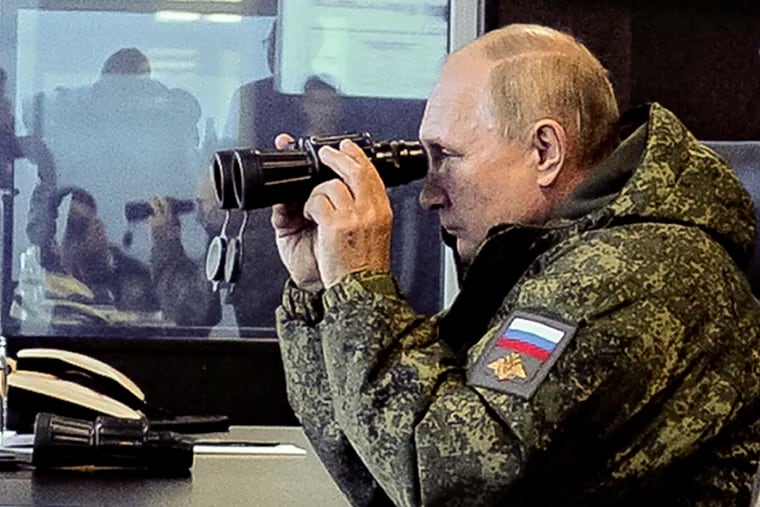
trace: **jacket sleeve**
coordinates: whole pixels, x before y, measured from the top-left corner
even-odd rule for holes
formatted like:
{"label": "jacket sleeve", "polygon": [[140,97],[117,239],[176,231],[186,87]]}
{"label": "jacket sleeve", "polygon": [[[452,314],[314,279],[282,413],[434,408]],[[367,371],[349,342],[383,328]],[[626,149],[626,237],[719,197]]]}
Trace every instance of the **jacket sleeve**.
{"label": "jacket sleeve", "polygon": [[[607,299],[576,307],[597,309],[582,315],[569,308],[563,318],[579,323],[573,340],[531,398],[469,384],[464,365],[456,365],[446,345],[437,341],[436,320],[420,319],[394,290],[389,275],[362,273],[350,275],[325,292],[325,315],[321,327],[325,363],[337,423],[377,481],[397,505],[489,505],[498,500],[508,500],[510,505],[552,505],[598,490],[602,499],[613,493],[626,495],[628,486],[641,489],[644,470],[648,480],[677,459],[690,455],[721,428],[722,422],[738,408],[737,392],[729,383],[708,371],[705,351],[688,343],[691,331],[663,301]],[[492,327],[471,351],[467,369],[485,344],[496,338],[501,326]],[[560,310],[564,299],[586,293],[555,291]],[[684,418],[683,407],[700,407],[698,412]],[[680,399],[664,408],[661,403],[669,396]]]}
{"label": "jacket sleeve", "polygon": [[277,309],[277,329],[286,378],[287,393],[290,404],[305,433],[320,459],[334,480],[354,506],[389,505],[389,500],[356,454],[335,420],[332,399],[324,367],[322,344],[317,325],[323,315],[321,295],[300,290],[288,279],[285,287],[282,306]]}
{"label": "jacket sleeve", "polygon": [[418,466],[413,434],[415,426],[427,411],[437,389],[451,376],[456,377],[462,370],[453,365],[451,351],[436,341],[435,319],[420,318],[398,294],[395,282],[388,273],[364,272],[350,275],[324,293],[326,314],[320,326],[323,342],[324,359],[337,423],[370,471],[396,505],[415,505],[420,504]]}
{"label": "jacket sleeve", "polygon": [[[40,181],[35,185],[30,198],[30,204],[26,228],[26,232],[30,242],[40,247],[43,257],[54,257],[56,238],[56,222],[58,214],[58,209],[53,207],[52,202],[57,189],[55,184],[45,181]],[[43,262],[46,268],[50,269],[55,267]]]}
{"label": "jacket sleeve", "polygon": [[57,178],[53,156],[43,142],[37,137],[30,136],[19,139],[19,144],[24,156],[37,165],[39,179],[30,197],[30,204],[27,219],[26,232],[30,242],[40,247],[42,265],[45,269],[52,270],[59,269],[60,260],[56,245],[56,230],[58,214],[58,209],[52,205],[57,191]]}

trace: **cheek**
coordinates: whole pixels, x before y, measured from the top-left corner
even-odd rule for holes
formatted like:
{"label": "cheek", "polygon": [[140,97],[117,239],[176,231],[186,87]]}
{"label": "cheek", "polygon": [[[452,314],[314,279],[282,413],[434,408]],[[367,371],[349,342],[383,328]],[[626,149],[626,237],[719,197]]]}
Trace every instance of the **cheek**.
{"label": "cheek", "polygon": [[487,211],[489,215],[494,213],[494,212],[505,205],[505,198],[509,197],[508,190],[505,186],[503,178],[495,178],[490,174],[486,173],[474,180],[473,184],[467,188],[468,200],[477,208],[482,212]]}
{"label": "cheek", "polygon": [[453,204],[453,208],[460,217],[465,220],[471,225],[479,223],[478,217],[483,218],[483,205],[484,197],[475,186],[469,186],[460,189],[451,196],[451,200]]}
{"label": "cheek", "polygon": [[480,175],[469,166],[461,165],[444,178],[444,185],[446,188],[453,208],[460,214],[464,214],[479,207],[485,196],[484,194],[487,190],[487,185],[483,185],[482,175]]}
{"label": "cheek", "polygon": [[527,211],[531,190],[517,177],[508,177],[506,167],[501,166],[490,171],[484,171],[477,180],[477,184],[469,188],[468,200],[472,205],[486,229],[504,223],[515,223],[522,220]]}
{"label": "cheek", "polygon": [[451,209],[457,217],[456,221],[463,229],[458,232],[460,239],[476,244],[486,237],[487,230],[498,222],[498,216],[501,200],[493,193],[493,189],[481,181],[475,180],[459,186],[450,197],[453,204]]}

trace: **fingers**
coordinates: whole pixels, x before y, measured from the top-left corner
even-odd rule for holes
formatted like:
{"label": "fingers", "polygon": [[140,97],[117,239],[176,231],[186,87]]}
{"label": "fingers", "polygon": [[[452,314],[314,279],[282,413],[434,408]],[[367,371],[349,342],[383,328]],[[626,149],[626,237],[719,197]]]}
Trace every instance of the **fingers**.
{"label": "fingers", "polygon": [[330,167],[346,184],[358,202],[366,199],[375,200],[380,192],[385,196],[385,188],[380,177],[371,161],[360,147],[350,140],[344,139],[340,144],[340,151],[327,146],[320,149],[319,156],[322,162]]}
{"label": "fingers", "polygon": [[328,217],[332,216],[335,212],[335,208],[324,194],[313,194],[307,201],[304,206],[304,216],[309,220],[315,223],[324,225],[328,221]]}
{"label": "fingers", "polygon": [[319,151],[319,156],[323,163],[330,167],[345,181],[350,184],[358,180],[362,173],[373,173],[380,179],[370,160],[366,155],[363,150],[350,140],[345,139],[339,144],[340,151],[328,146],[322,147]]}
{"label": "fingers", "polygon": [[[291,205],[274,205],[272,212],[272,224],[279,236],[304,227],[303,220],[318,224],[323,224],[333,221],[337,212],[372,216],[377,215],[376,211],[389,207],[387,194],[383,183],[372,162],[360,147],[350,140],[345,139],[339,144],[340,150],[325,146],[320,149],[319,154],[321,161],[332,169],[341,178],[328,180],[316,186],[303,206],[296,209]],[[293,138],[286,134],[279,134],[275,141],[278,148],[293,142]]]}
{"label": "fingers", "polygon": [[298,233],[315,225],[308,221],[304,216],[303,205],[290,202],[289,204],[276,204],[272,206],[271,224],[275,232],[277,237],[284,237]]}
{"label": "fingers", "polygon": [[153,211],[153,216],[161,216],[169,214],[171,211],[168,200],[166,198],[156,197],[151,197],[148,201]]}
{"label": "fingers", "polygon": [[324,223],[330,220],[336,211],[346,211],[352,209],[355,204],[354,197],[346,184],[340,180],[334,179],[322,183],[314,188],[309,198],[304,206],[304,216],[310,220],[317,223]]}
{"label": "fingers", "polygon": [[275,147],[280,150],[286,149],[295,142],[294,138],[288,134],[284,133],[280,133],[282,134],[277,135],[275,139]]}
{"label": "fingers", "polygon": [[349,139],[343,139],[340,143],[339,148],[341,151],[347,154],[356,160],[359,161],[371,162],[364,151],[355,143]]}
{"label": "fingers", "polygon": [[324,196],[334,210],[346,210],[355,204],[355,199],[349,187],[342,180],[334,179],[322,183],[316,186],[312,191],[311,197],[319,195]]}
{"label": "fingers", "polygon": [[293,205],[285,204],[274,204],[272,207],[272,212],[271,221],[272,225],[275,230],[284,229],[290,227],[294,219],[299,218],[298,214],[294,212]]}

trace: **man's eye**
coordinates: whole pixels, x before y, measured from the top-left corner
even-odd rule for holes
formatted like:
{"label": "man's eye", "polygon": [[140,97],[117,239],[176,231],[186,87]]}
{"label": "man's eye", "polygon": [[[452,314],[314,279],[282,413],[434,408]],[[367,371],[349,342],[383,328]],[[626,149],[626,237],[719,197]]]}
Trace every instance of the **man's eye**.
{"label": "man's eye", "polygon": [[443,147],[440,151],[441,156],[445,158],[457,158],[461,156],[461,154],[452,150],[444,148]]}
{"label": "man's eye", "polygon": [[452,149],[446,148],[439,145],[433,145],[428,148],[428,150],[432,167],[439,171],[444,169],[457,160],[462,157],[461,153]]}

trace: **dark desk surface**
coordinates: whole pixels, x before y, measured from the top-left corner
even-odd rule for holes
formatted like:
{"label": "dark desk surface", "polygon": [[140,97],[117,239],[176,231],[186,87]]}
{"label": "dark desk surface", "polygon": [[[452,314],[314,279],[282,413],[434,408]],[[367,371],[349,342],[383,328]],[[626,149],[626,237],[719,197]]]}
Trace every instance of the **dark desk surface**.
{"label": "dark desk surface", "polygon": [[42,473],[26,470],[15,472],[0,472],[0,505],[5,506],[108,506],[117,505],[140,506],[295,506],[347,506],[348,504],[319,461],[299,427],[232,427],[230,433],[209,435],[209,437],[239,440],[273,440],[296,445],[308,451],[305,456],[285,455],[265,456],[196,455],[190,478],[175,479],[138,477],[122,474],[100,475],[84,472],[48,472]]}

